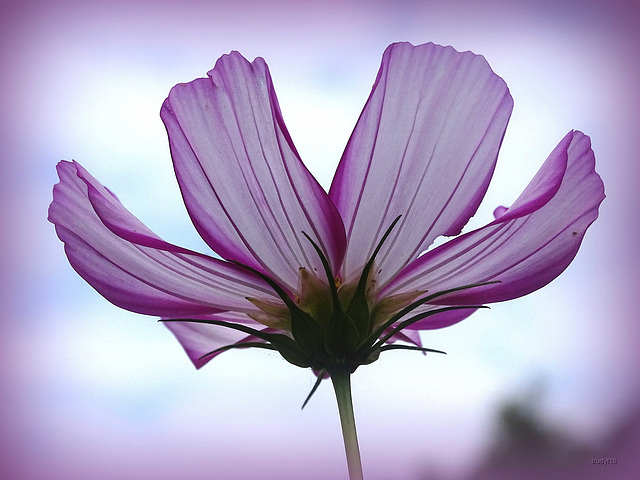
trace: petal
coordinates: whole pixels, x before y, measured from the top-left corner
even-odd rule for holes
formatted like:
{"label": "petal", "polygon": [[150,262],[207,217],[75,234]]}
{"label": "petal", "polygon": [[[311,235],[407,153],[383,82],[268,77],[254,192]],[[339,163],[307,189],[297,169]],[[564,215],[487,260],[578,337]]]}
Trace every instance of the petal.
{"label": "petal", "polygon": [[580,132],[572,131],[557,146],[526,189],[509,209],[487,226],[461,236],[423,255],[400,273],[381,295],[389,295],[417,289],[426,289],[435,292],[464,285],[497,280],[501,283],[460,291],[442,298],[441,302],[455,305],[491,303],[523,296],[540,288],[558,276],[575,257],[587,228],[598,217],[598,208],[604,197],[604,185],[595,170],[595,161],[589,138]]}
{"label": "petal", "polygon": [[[164,325],[169,329],[179,342],[196,368],[198,369],[223,352],[219,352],[201,359],[202,356],[219,348],[229,345],[248,342],[264,342],[260,339],[235,330],[219,326],[199,323],[181,322],[165,322]],[[267,331],[272,331],[245,316],[244,320],[238,315],[221,314],[204,317],[199,316],[193,318],[214,319],[232,322],[249,324],[251,327]]]}
{"label": "petal", "polygon": [[391,344],[400,341],[410,343],[418,347],[423,347],[419,333],[419,332],[414,329],[410,330],[406,328],[395,334],[384,343]]}
{"label": "petal", "polygon": [[497,155],[512,108],[512,101],[505,82],[494,74],[484,58],[470,52],[460,53],[449,47],[427,44],[415,47],[408,43],[392,44],[384,53],[381,67],[371,93],[344,153],[330,190],[330,196],[343,218],[348,241],[343,267],[345,279],[358,273],[369,258],[382,235],[397,216],[403,215],[376,259],[377,268],[382,270],[377,281],[383,286],[400,270],[423,251],[440,235],[456,235],[475,212],[486,191],[493,172]]}
{"label": "petal", "polygon": [[211,248],[226,259],[239,261],[262,271],[293,291],[297,285],[299,267],[322,272],[322,265],[311,244],[301,233],[305,232],[323,249],[335,272],[340,265],[345,247],[344,227],[337,211],[325,192],[301,162],[284,124],[267,65],[260,57],[251,64],[236,51],[220,58],[207,79],[199,79],[174,87],[162,108],[161,115],[167,129],[175,169],[185,203],[196,228]]}
{"label": "petal", "polygon": [[49,209],[49,220],[55,224],[58,236],[65,244],[65,251],[72,266],[81,276],[109,301],[125,309],[139,313],[164,316],[177,316],[214,313],[227,310],[252,311],[257,310],[245,297],[252,296],[275,299],[270,288],[259,279],[239,267],[164,242],[127,211],[114,196],[77,163],[62,161],[57,166],[60,182],[54,188],[53,201]]}
{"label": "petal", "polygon": [[[467,318],[477,311],[477,309],[470,308],[468,309],[464,309],[450,310],[427,317],[407,327],[402,331],[404,332],[422,330],[427,330],[444,328],[455,324]],[[442,305],[423,305],[411,313],[412,316],[437,308],[442,308]]]}

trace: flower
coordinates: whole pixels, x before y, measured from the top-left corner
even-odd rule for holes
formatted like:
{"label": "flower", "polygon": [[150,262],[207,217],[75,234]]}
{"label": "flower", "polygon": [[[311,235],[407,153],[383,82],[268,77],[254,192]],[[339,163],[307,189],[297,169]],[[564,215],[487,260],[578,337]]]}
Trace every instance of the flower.
{"label": "flower", "polygon": [[[261,57],[250,63],[237,52],[221,57],[207,77],[174,86],[161,109],[176,174],[187,210],[199,234],[222,259],[191,251],[163,241],[123,207],[116,197],[76,162],[61,161],[49,215],[73,268],[107,300],[127,310],[161,317],[198,368],[226,349],[255,347],[277,350],[291,363],[330,374],[375,361],[383,350],[394,348],[422,350],[418,331],[446,327],[462,320],[485,304],[517,298],[541,288],[559,275],[575,257],[588,226],[596,219],[604,191],[587,135],[572,130],[560,142],[513,205],[496,209],[495,219],[482,228],[460,234],[486,194],[513,105],[507,86],[481,56],[431,44],[397,43],[388,47],[368,100],[345,149],[328,194],[303,165],[284,124],[267,65]],[[439,236],[455,237],[438,247],[429,248]]]}

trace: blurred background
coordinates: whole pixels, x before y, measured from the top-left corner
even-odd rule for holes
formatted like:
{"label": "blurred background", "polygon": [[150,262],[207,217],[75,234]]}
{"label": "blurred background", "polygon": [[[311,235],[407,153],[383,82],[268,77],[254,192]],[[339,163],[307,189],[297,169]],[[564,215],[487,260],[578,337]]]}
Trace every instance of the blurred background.
{"label": "blurred background", "polygon": [[4,479],[346,479],[346,467],[335,400],[329,384],[323,384],[304,412],[299,409],[314,381],[313,375],[263,351],[231,351],[197,372],[167,329],[150,318],[123,311],[105,301],[72,271],[47,216],[57,161],[75,159],[120,197],[123,204],[166,240],[201,252],[210,252],[191,226],[176,184],[159,108],[172,85],[204,76],[220,55],[236,49],[250,59],[261,55],[269,64],[286,123],[305,163],[326,189],[374,80],[384,48],[393,41],[434,42],[482,54],[509,86],[516,103],[490,190],[468,229],[487,223],[495,206],[511,204],[561,138],[572,128],[589,134],[608,195],[573,264],[554,283],[527,297],[494,306],[451,328],[423,333],[424,346],[447,351],[446,356],[391,351],[353,376],[353,395],[365,473],[367,479],[622,478],[638,464],[640,387],[638,376],[638,274],[640,111],[640,6],[636,0],[566,1],[283,1],[22,1],[0,2],[0,210],[2,214],[0,376],[0,477]]}

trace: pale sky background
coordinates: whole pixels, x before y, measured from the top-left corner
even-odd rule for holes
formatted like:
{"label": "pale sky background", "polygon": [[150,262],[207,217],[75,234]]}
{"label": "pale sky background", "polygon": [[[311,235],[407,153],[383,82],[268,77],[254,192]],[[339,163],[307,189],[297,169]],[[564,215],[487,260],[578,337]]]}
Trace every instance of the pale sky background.
{"label": "pale sky background", "polygon": [[[249,59],[261,55],[269,64],[287,126],[305,163],[327,189],[343,148],[373,84],[384,47],[395,41],[434,42],[482,54],[509,86],[516,103],[489,193],[469,228],[487,223],[495,206],[513,202],[560,139],[573,128],[590,135],[607,197],[573,264],[561,277],[538,293],[484,310],[452,328],[424,333],[425,346],[447,351],[447,357],[391,351],[353,375],[353,393],[365,474],[368,479],[424,479],[435,473],[447,478],[464,478],[482,461],[496,430],[497,407],[539,387],[539,408],[546,424],[597,450],[604,447],[615,429],[637,413],[640,388],[638,377],[638,272],[640,112],[640,8],[637,1],[382,1],[363,2],[45,1],[0,2],[0,121],[2,244],[2,334],[0,338],[0,477],[14,479],[253,479],[346,479],[346,467],[335,401],[329,384],[324,384],[303,412],[299,409],[314,381],[313,375],[263,351],[229,351],[197,372],[170,333],[152,318],[126,312],[106,302],[71,269],[46,214],[58,160],[75,159],[119,196],[124,205],[167,241],[209,253],[188,219],[175,180],[159,109],[171,86],[205,75],[220,55],[236,49]],[[635,461],[620,454],[619,463]]]}

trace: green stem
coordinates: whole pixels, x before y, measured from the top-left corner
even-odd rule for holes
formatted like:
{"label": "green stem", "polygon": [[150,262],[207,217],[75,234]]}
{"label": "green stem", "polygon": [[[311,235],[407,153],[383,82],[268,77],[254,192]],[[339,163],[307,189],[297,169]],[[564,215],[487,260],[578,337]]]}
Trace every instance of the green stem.
{"label": "green stem", "polygon": [[342,430],[350,480],[363,480],[363,476],[354,415],[352,401],[350,381],[350,375],[348,371],[339,370],[330,373],[331,378],[335,391]]}

